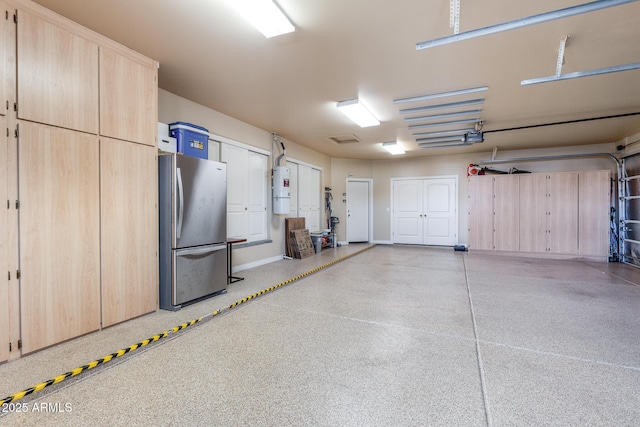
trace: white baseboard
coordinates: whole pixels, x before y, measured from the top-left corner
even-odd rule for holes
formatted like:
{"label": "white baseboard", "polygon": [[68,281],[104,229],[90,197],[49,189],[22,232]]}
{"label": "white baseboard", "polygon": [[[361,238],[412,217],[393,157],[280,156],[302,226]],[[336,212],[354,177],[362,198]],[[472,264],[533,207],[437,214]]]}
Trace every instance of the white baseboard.
{"label": "white baseboard", "polygon": [[232,274],[242,271],[250,269],[264,265],[283,260],[283,255],[277,255],[279,256],[272,257],[245,264],[236,266],[232,268]]}

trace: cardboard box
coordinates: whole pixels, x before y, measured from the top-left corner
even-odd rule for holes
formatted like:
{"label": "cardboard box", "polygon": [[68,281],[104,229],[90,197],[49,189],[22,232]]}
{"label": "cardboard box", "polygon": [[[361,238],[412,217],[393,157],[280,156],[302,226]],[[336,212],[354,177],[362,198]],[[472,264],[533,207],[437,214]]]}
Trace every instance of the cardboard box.
{"label": "cardboard box", "polygon": [[294,230],[290,232],[290,240],[294,257],[294,258],[303,259],[315,254],[315,250],[311,239],[310,234],[308,229],[301,230]]}

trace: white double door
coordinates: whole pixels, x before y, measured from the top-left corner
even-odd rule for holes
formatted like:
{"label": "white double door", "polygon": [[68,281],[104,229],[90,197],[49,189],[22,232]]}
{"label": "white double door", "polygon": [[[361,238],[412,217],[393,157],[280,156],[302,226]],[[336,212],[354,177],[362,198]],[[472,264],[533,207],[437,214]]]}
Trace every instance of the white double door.
{"label": "white double door", "polygon": [[431,245],[452,246],[457,243],[458,226],[457,215],[457,177],[435,177],[433,178],[409,179],[394,180],[393,189],[393,243]]}

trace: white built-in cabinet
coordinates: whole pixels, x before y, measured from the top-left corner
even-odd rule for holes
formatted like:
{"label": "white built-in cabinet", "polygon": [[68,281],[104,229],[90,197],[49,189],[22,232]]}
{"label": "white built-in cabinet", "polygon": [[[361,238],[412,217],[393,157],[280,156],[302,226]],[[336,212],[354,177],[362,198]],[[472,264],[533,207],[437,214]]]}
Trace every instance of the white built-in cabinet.
{"label": "white built-in cabinet", "polygon": [[305,227],[312,232],[317,232],[324,228],[321,225],[321,178],[322,180],[321,171],[308,165],[298,164],[298,174],[297,185],[298,193],[297,197],[298,203],[298,217],[305,217]]}
{"label": "white built-in cabinet", "polygon": [[0,212],[0,363],[40,349],[155,310],[158,298],[157,261],[158,230],[157,225],[157,63],[27,0],[0,0],[0,130],[0,201],[8,207]]}
{"label": "white built-in cabinet", "polygon": [[609,240],[610,170],[593,171],[475,176],[469,177],[469,246],[471,250],[489,250],[565,256],[581,256],[603,258],[608,256]]}
{"label": "white built-in cabinet", "polygon": [[227,238],[232,239],[245,239],[249,242],[264,240],[268,238],[267,225],[268,191],[268,156],[255,152],[243,147],[221,143],[221,161],[227,164]]}

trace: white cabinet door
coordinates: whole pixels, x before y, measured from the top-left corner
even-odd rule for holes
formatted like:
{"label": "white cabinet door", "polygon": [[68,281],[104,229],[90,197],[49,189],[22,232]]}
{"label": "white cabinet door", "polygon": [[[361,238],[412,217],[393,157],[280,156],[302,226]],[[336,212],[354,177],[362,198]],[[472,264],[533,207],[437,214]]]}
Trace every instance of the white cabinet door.
{"label": "white cabinet door", "polygon": [[[6,107],[3,107],[8,101],[6,85],[7,83],[6,74],[7,56],[9,48],[9,44],[7,32],[8,22],[6,19],[0,19],[0,108],[0,116],[4,116],[7,112]],[[0,16],[5,16],[7,10],[6,3],[0,0]],[[2,351],[0,348],[0,361],[2,361]]]}
{"label": "white cabinet door", "polygon": [[421,180],[400,180],[394,182],[394,219],[393,242],[403,244],[422,244],[423,236],[422,225],[423,227],[422,214],[422,196],[423,188]]}
{"label": "white cabinet door", "polygon": [[248,224],[247,217],[248,207],[246,203],[248,188],[248,150],[227,144],[223,144],[221,152],[222,161],[227,163],[227,236],[229,239],[236,238],[248,238]]}
{"label": "white cabinet door", "polygon": [[437,179],[427,179],[423,181],[423,195],[422,199],[423,205],[422,209],[423,215],[422,219],[423,223],[423,244],[432,245],[452,246],[456,244],[457,234],[456,183],[455,178],[447,178]]}
{"label": "white cabinet door", "polygon": [[347,238],[348,242],[368,242],[369,238],[370,218],[369,219],[370,205],[370,181],[347,181]]}
{"label": "white cabinet door", "polygon": [[309,179],[309,187],[308,191],[310,196],[309,204],[310,210],[308,220],[306,224],[308,229],[312,232],[321,231],[321,193],[320,189],[321,183],[321,171],[311,167]]}
{"label": "white cabinet door", "polygon": [[267,191],[268,186],[267,179],[267,156],[258,153],[250,152],[248,154],[249,171],[248,206],[248,241],[257,241],[267,239]]}
{"label": "white cabinet door", "polygon": [[429,178],[427,179],[416,179],[398,180],[394,182],[393,196],[394,202],[393,222],[394,223],[393,243],[436,245],[455,245],[457,238],[457,200],[456,178]]}
{"label": "white cabinet door", "polygon": [[290,208],[289,213],[286,217],[293,218],[298,217],[298,187],[299,189],[298,181],[299,183],[298,174],[298,164],[294,163],[288,163],[287,165],[290,169],[290,179],[289,183],[290,187]]}

